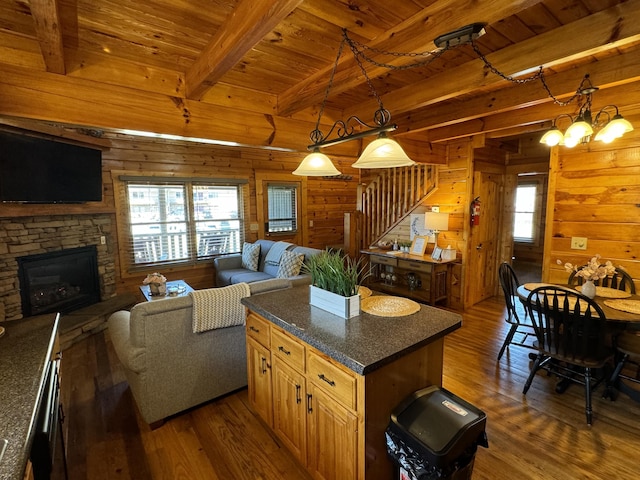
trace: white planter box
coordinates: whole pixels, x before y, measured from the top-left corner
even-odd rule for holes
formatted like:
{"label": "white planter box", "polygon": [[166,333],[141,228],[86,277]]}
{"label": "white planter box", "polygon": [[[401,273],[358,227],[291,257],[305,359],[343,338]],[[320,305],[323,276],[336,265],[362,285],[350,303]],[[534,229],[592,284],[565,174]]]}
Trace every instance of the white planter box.
{"label": "white planter box", "polygon": [[360,294],[349,297],[344,297],[311,285],[310,288],[310,304],[317,307],[346,319],[351,318],[360,314]]}

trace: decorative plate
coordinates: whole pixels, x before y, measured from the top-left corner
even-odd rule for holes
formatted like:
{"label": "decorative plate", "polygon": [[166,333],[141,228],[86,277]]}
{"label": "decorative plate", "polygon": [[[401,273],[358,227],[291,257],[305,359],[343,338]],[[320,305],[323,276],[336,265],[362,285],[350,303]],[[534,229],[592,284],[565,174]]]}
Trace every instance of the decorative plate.
{"label": "decorative plate", "polygon": [[605,300],[604,303],[607,306],[614,309],[626,312],[636,314],[640,314],[640,300],[624,300],[619,299],[615,300]]}
{"label": "decorative plate", "polygon": [[365,298],[369,297],[372,295],[372,291],[367,287],[363,286],[359,286],[358,289],[358,294],[360,295],[361,299],[361,300]]}
{"label": "decorative plate", "polygon": [[419,311],[421,306],[416,302],[403,297],[380,295],[378,296],[372,296],[362,299],[361,300],[361,310],[372,315],[390,317],[397,317],[410,315]]}

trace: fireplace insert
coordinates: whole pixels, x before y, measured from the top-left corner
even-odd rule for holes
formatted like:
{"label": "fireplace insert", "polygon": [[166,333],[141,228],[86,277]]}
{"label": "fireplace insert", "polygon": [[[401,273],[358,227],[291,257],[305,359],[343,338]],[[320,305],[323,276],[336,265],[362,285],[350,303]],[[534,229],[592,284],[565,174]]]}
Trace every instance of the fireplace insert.
{"label": "fireplace insert", "polygon": [[23,317],[55,312],[66,313],[96,303],[100,301],[100,292],[96,245],[33,255],[17,258],[18,264]]}

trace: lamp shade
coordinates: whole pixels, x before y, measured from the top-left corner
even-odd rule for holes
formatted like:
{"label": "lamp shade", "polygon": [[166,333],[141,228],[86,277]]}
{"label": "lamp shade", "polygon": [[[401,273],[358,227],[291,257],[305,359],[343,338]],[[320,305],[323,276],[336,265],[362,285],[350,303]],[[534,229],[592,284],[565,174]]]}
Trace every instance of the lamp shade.
{"label": "lamp shade", "polygon": [[359,159],[351,166],[355,168],[389,168],[406,166],[410,166],[416,164],[407,155],[396,141],[387,137],[381,136],[369,144],[365,149]]}
{"label": "lamp shade", "polygon": [[578,141],[584,137],[591,135],[593,132],[593,127],[580,116],[575,122],[571,124],[565,133],[565,141],[569,138],[574,138],[578,140]]}
{"label": "lamp shade", "polygon": [[540,140],[540,143],[543,143],[550,147],[557,145],[561,142],[563,138],[563,134],[558,128],[554,126],[544,134]]}
{"label": "lamp shade", "polygon": [[318,149],[315,150],[304,158],[296,170],[292,172],[294,175],[307,176],[334,176],[342,174],[333,164],[329,158],[329,157],[324,154],[320,153]]}
{"label": "lamp shade", "polygon": [[623,118],[621,115],[618,114],[613,117],[613,119],[604,126],[598,133],[595,138],[596,141],[602,141],[605,143],[609,143],[614,140],[633,130],[633,127],[630,122]]}
{"label": "lamp shade", "polygon": [[433,212],[425,212],[425,228],[432,230],[435,232],[448,230],[449,226],[449,213]]}

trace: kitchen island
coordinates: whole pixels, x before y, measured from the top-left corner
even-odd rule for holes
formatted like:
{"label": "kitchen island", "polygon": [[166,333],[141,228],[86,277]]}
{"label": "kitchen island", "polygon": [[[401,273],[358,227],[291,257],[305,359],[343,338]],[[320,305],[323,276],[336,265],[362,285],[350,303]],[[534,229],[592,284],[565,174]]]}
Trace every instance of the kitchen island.
{"label": "kitchen island", "polygon": [[2,323],[6,333],[0,338],[0,411],[0,440],[6,439],[6,448],[0,462],[0,480],[23,480],[34,434],[36,413],[43,393],[47,366],[56,349],[55,345],[57,336],[58,322],[58,314],[48,314]]}
{"label": "kitchen island", "polygon": [[430,385],[442,386],[442,373],[444,337],[461,326],[461,315],[449,311],[423,305],[418,313],[401,317],[382,317],[364,313],[347,320],[309,305],[309,286],[304,286],[243,298],[242,303],[250,309],[247,321],[247,348],[249,399],[253,408],[315,478],[373,480],[393,478],[393,465],[387,456],[384,434],[393,408],[412,392]]}

